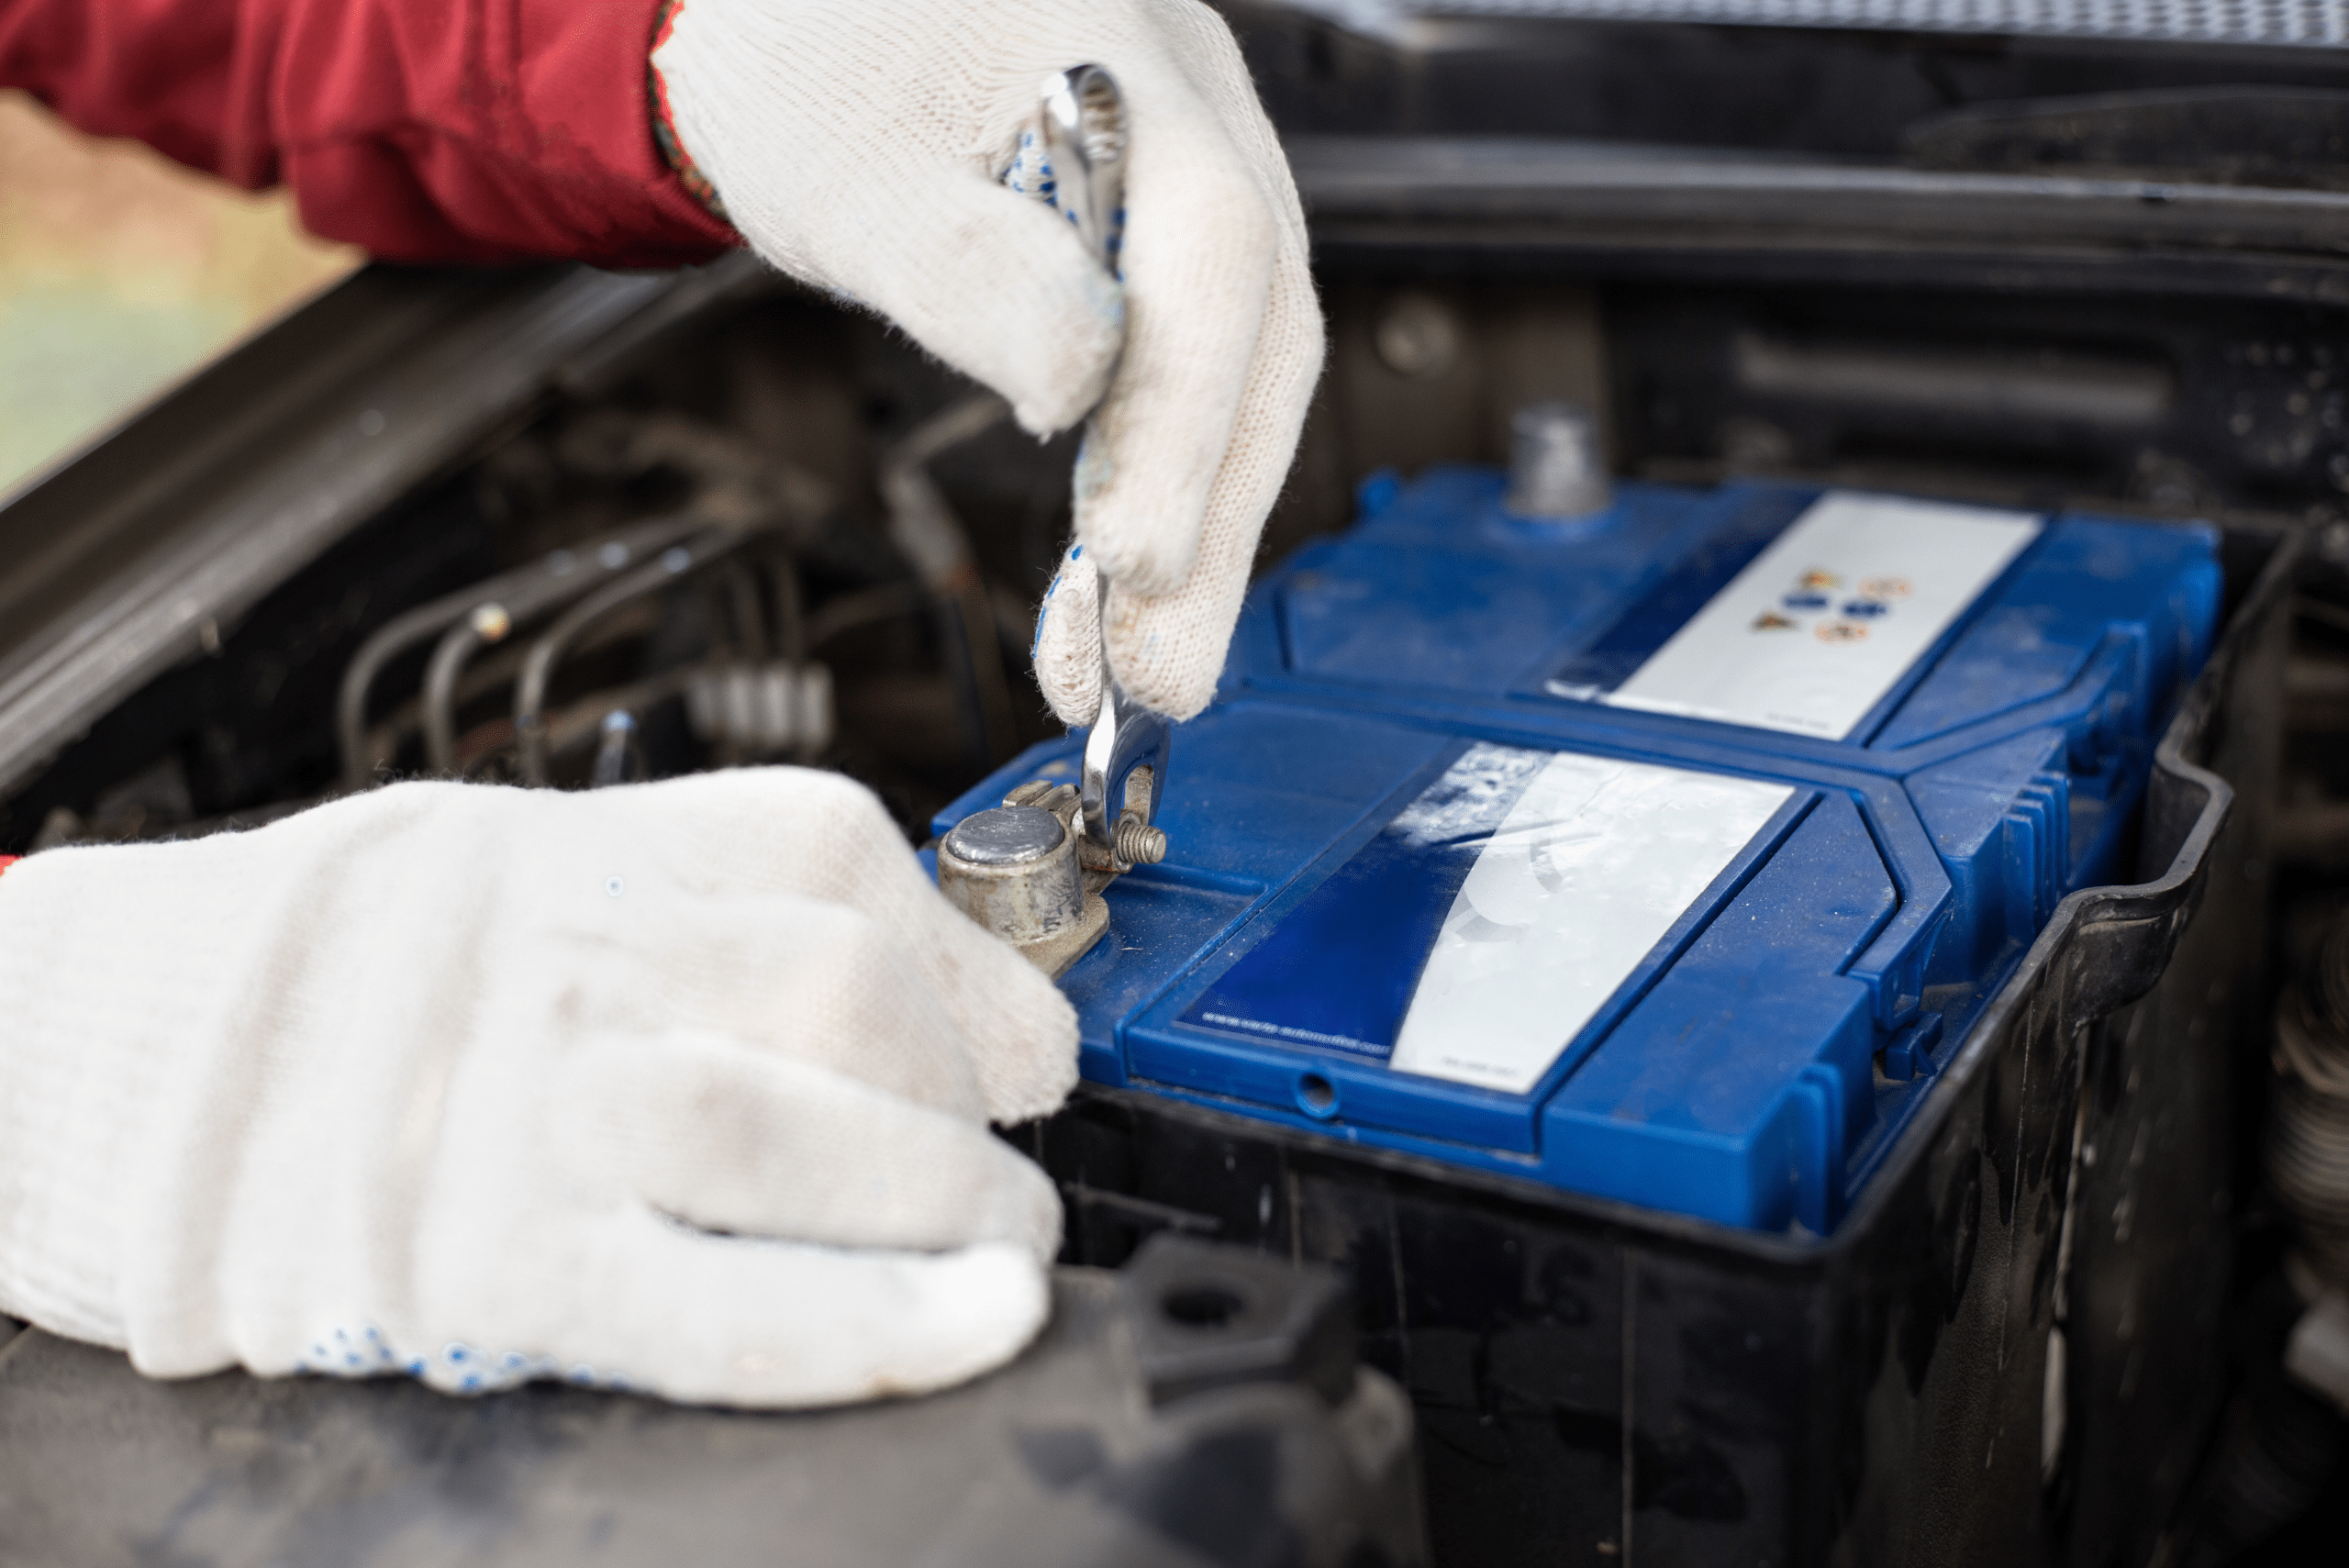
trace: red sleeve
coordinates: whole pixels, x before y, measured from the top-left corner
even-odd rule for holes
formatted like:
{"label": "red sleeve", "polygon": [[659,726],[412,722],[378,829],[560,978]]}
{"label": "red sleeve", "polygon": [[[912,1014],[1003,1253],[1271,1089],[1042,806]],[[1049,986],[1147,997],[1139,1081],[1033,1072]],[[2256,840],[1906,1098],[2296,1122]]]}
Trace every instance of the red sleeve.
{"label": "red sleeve", "polygon": [[396,261],[482,262],[559,256],[612,266],[663,266],[703,260],[740,240],[688,194],[658,151],[651,125],[646,68],[660,0],[0,0],[0,85],[24,87],[85,132],[139,139],[176,160],[254,189],[284,183],[310,230]]}

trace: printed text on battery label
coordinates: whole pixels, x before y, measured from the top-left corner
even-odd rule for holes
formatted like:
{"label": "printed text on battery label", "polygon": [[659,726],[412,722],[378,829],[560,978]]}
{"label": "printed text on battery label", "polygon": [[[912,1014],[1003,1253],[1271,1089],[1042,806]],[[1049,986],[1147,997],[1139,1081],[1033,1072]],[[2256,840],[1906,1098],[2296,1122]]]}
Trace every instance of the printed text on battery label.
{"label": "printed text on battery label", "polygon": [[1604,700],[1610,704],[1836,740],[1845,739],[2040,530],[2033,515],[1844,493],[1831,493],[1815,503]]}

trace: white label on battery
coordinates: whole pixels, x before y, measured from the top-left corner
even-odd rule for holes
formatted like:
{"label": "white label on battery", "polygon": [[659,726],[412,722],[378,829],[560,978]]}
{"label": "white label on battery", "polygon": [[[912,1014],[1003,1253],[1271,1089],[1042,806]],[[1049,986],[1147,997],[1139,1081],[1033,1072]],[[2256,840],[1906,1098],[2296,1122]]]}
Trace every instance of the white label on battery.
{"label": "white label on battery", "polygon": [[1512,1093],[1527,1092],[1673,926],[1794,793],[1787,785],[1562,752],[1544,765],[1483,849],[1446,917],[1409,1005],[1389,1063],[1394,1069]]}
{"label": "white label on battery", "polygon": [[1830,739],[1843,740],[2037,533],[2042,523],[2035,515],[1839,492],[1823,495],[1604,700],[1611,704]]}

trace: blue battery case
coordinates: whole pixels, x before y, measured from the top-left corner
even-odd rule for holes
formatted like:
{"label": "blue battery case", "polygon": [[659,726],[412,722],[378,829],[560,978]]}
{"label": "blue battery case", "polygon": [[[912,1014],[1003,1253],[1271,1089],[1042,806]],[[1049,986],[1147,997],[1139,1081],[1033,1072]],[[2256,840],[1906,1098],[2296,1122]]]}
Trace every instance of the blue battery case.
{"label": "blue battery case", "polygon": [[[1850,500],[1789,485],[1622,486],[1609,513],[1560,525],[1508,517],[1497,473],[1441,468],[1409,487],[1375,479],[1354,530],[1301,550],[1252,593],[1215,706],[1177,731],[1161,821],[1171,852],[1110,885],[1111,933],[1062,978],[1081,1023],[1084,1075],[1434,1160],[1739,1226],[1830,1229],[1945,1060],[2066,892],[2130,874],[2121,839],[2162,725],[2206,652],[2220,605],[2215,532],[2203,527],[1981,513],[2004,530],[1935,620],[1910,618],[1919,651],[1842,693],[1841,734],[1807,733],[1609,701],[1668,662],[1674,639],[1739,593],[1765,595],[1723,625],[1764,649],[1867,636],[1932,597],[1934,584],[1804,568],[1758,585],[1753,571]],[[1027,779],[1074,780],[1082,736],[1035,747],[938,817],[941,832]],[[1801,644],[1801,668],[1831,658]]]}

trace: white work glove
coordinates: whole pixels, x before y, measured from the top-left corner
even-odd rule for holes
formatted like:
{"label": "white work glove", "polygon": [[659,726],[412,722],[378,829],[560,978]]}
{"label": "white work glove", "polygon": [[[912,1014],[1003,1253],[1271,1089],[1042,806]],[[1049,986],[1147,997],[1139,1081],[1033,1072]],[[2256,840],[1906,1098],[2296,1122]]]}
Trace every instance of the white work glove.
{"label": "white work glove", "polygon": [[421,782],[379,789],[251,831],[184,843],[55,850],[17,863],[0,884],[0,1308],[73,1338],[125,1348],[146,1373],[408,1373],[453,1391],[551,1377],[735,1406],[801,1406],[930,1390],[1010,1358],[1043,1322],[1061,1216],[1049,1179],[985,1129],[1055,1106],[1074,1080],[1074,1018],[1050,981],[942,901],[874,799],[836,775],[773,768],[574,795]]}
{"label": "white work glove", "polygon": [[[1063,721],[1090,724],[1098,706],[1102,651],[1130,695],[1179,719],[1209,701],[1245,591],[1258,536],[1291,461],[1323,353],[1301,212],[1286,163],[1225,23],[1197,0],[686,0],[653,58],[677,138],[751,245],[781,270],[881,311],[937,356],[1007,396],[1025,428],[1044,435],[1096,412],[1076,475],[1076,543],[1040,615],[1036,657],[1041,685]],[[1059,215],[1000,184],[1049,73],[1088,62],[1107,68],[1123,92],[1130,132],[1120,289]]]}

